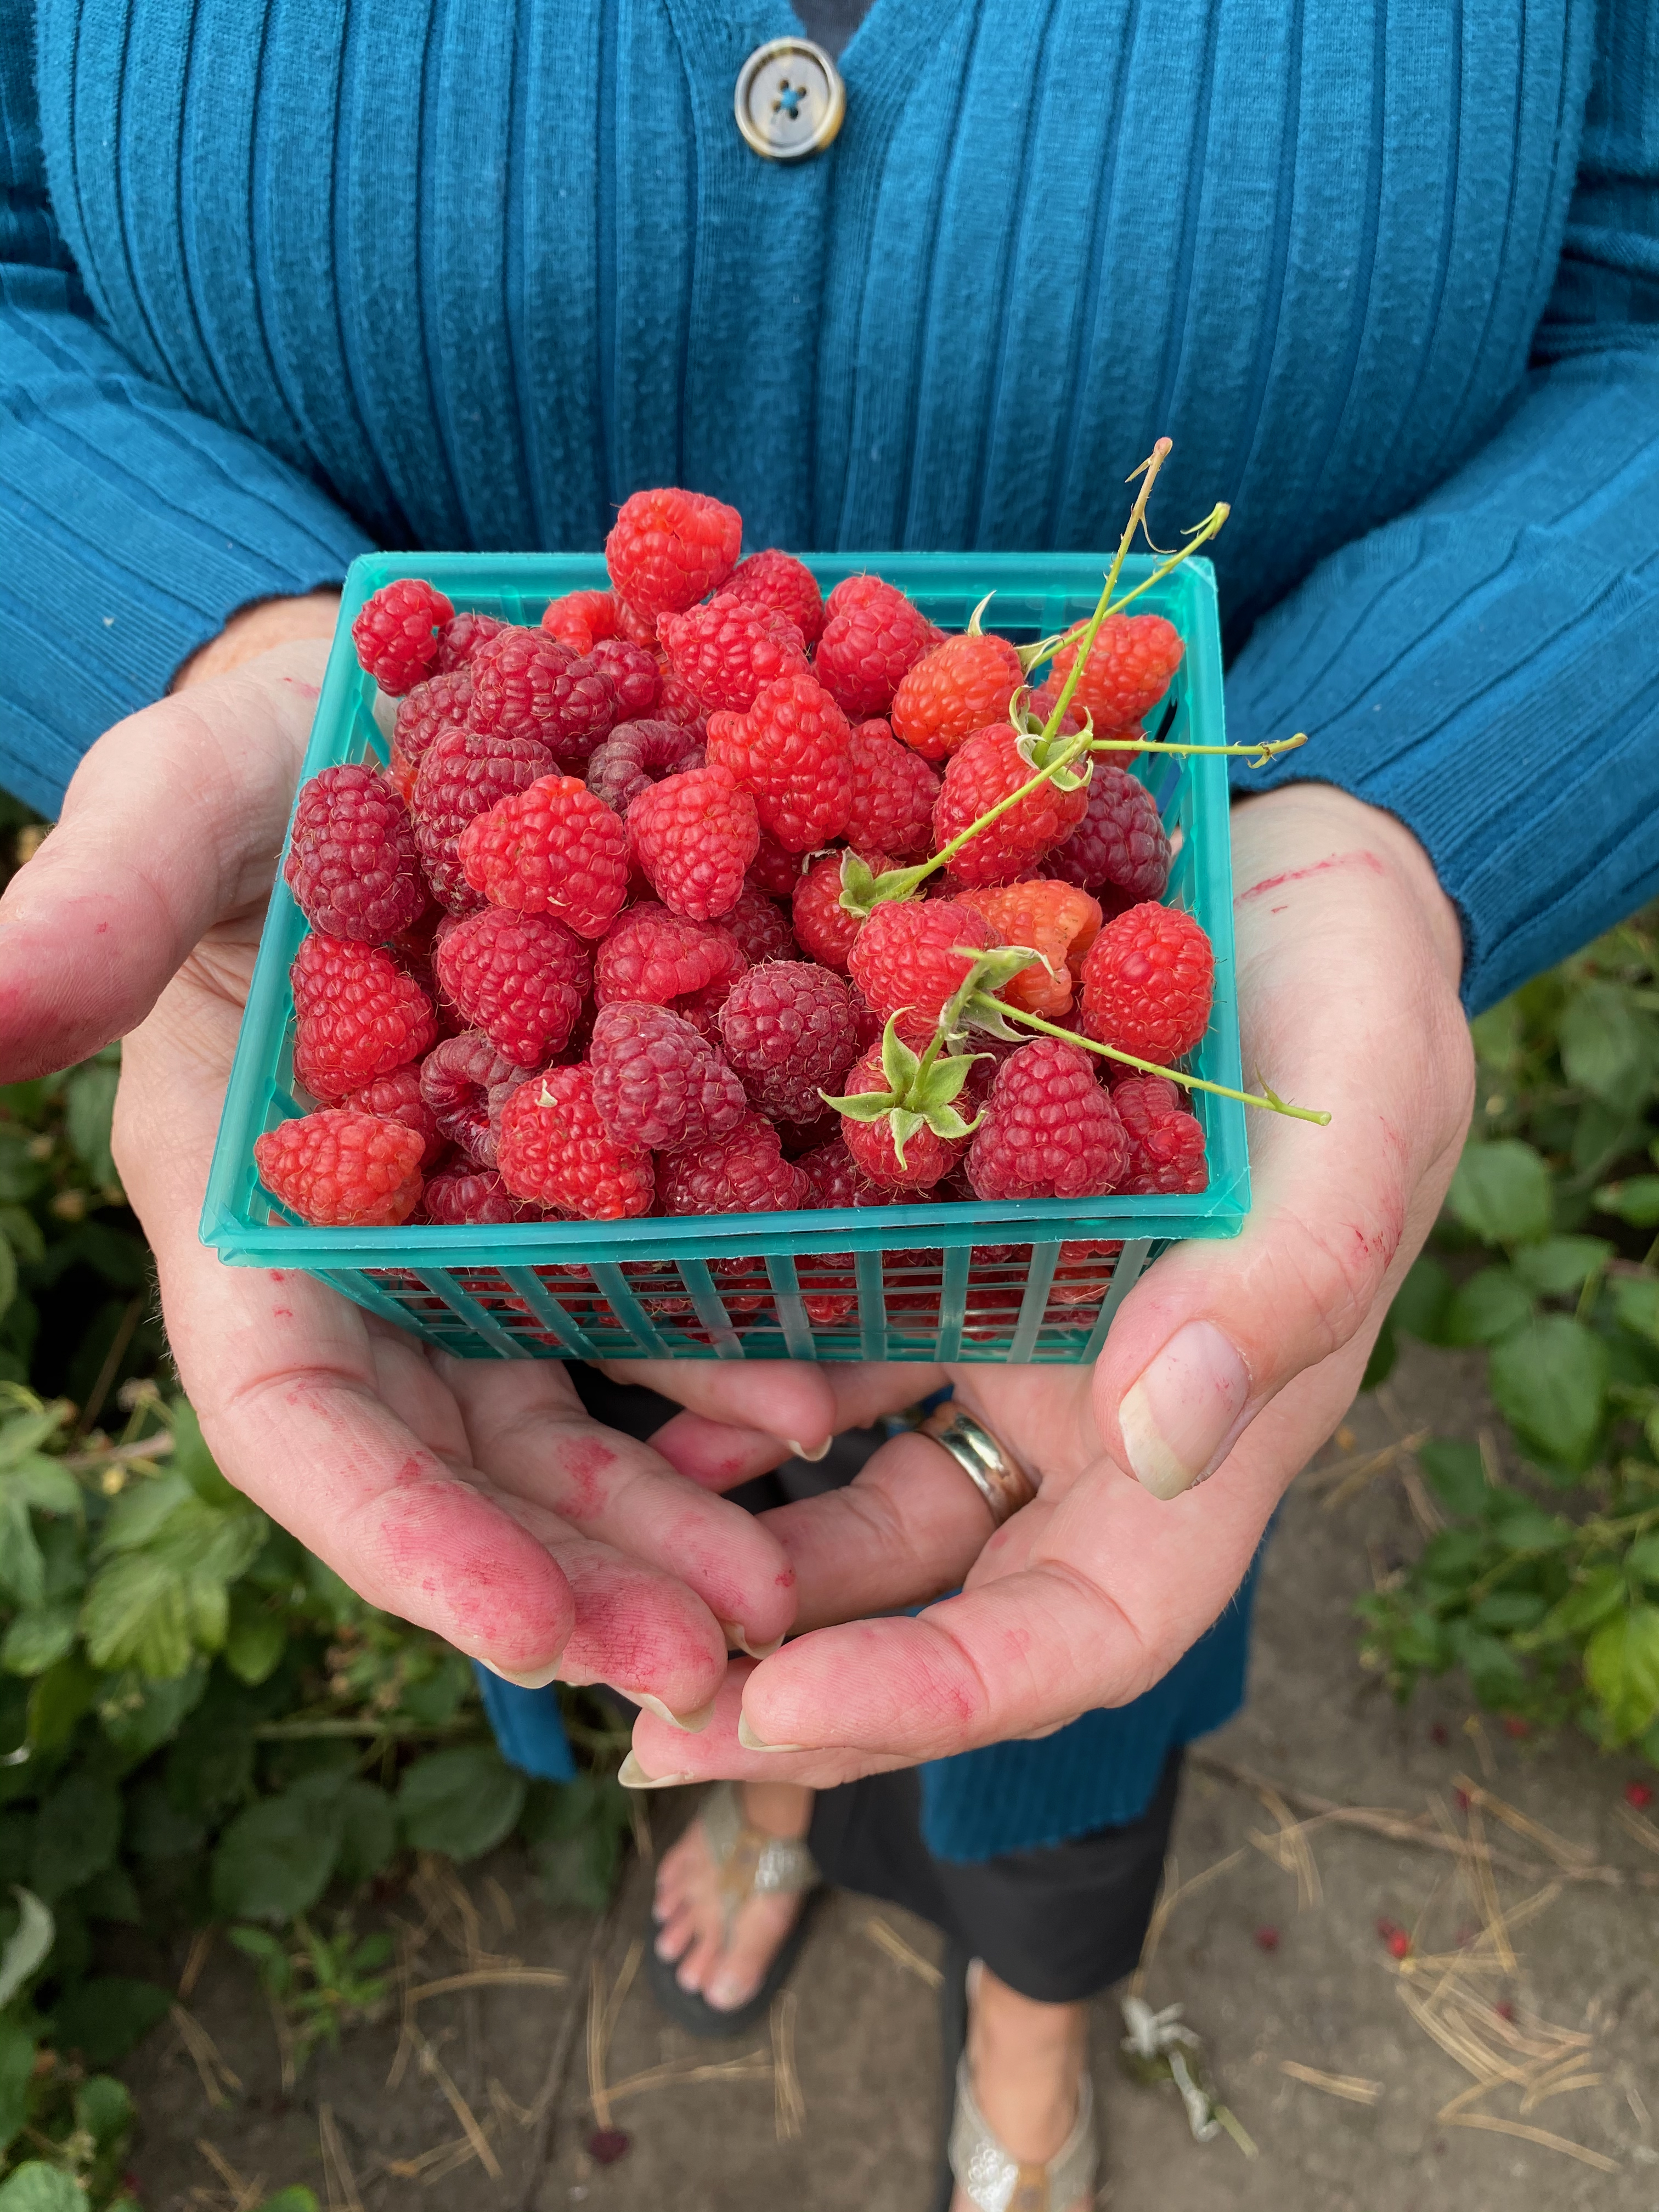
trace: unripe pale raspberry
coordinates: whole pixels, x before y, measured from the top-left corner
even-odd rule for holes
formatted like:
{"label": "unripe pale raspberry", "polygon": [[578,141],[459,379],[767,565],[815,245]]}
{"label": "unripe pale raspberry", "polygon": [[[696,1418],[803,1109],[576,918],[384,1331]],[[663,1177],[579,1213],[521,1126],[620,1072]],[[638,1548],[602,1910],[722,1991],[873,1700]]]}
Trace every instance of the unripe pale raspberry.
{"label": "unripe pale raspberry", "polygon": [[404,1222],[414,1211],[422,1195],[421,1136],[399,1122],[349,1110],[327,1109],[281,1124],[255,1139],[254,1155],[264,1188],[308,1224],[319,1226],[392,1226]]}
{"label": "unripe pale raspberry", "polygon": [[1026,681],[1017,650],[1008,641],[990,634],[963,633],[947,637],[912,666],[900,683],[892,702],[891,725],[894,736],[927,760],[942,760],[977,731],[1006,720],[1012,693]]}

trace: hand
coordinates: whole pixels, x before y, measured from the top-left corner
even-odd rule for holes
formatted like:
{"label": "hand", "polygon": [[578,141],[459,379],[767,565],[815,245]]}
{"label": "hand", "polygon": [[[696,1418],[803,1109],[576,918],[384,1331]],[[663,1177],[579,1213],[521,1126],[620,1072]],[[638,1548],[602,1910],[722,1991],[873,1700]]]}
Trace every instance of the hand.
{"label": "hand", "polygon": [[[1276,1502],[1352,1401],[1391,1297],[1431,1226],[1459,1154],[1472,1103],[1473,1060],[1457,996],[1462,933],[1425,854],[1395,820],[1332,789],[1310,784],[1245,802],[1232,816],[1245,1079],[1334,1115],[1328,1128],[1251,1114],[1253,1212],[1237,1241],[1184,1243],[1165,1255],[1127,1297],[1096,1368],[919,1367],[830,1370],[846,1420],[915,1401],[945,1381],[1040,1480],[1039,1495],[987,1541],[988,1515],[963,1475],[931,1441],[907,1434],[884,1447],[850,1489],[763,1516],[796,1564],[800,1626],[824,1623],[757,1668],[735,1667],[706,1735],[675,1739],[647,1714],[635,1729],[635,1756],[646,1778],[760,1777],[819,1785],[1057,1728],[1090,1709],[1127,1702],[1153,1685],[1216,1618],[1242,1580]],[[860,1619],[960,1585],[961,1593],[911,1619]]]}
{"label": "hand", "polygon": [[591,1422],[556,1363],[495,1364],[435,1358],[301,1273],[226,1267],[198,1243],[196,1224],[253,953],[320,680],[325,649],[316,640],[270,650],[128,719],[94,745],[78,770],[59,824],[0,902],[0,1063],[10,1078],[64,1063],[128,1029],[113,1141],[125,1187],[152,1241],[179,1371],[224,1473],[373,1601],[438,1631],[462,1650],[520,1678],[603,1679],[693,1717],[722,1679],[728,1633],[763,1649],[793,1618],[793,1574],[776,1540],[713,1491],[783,1456],[782,1436],[814,1446],[831,1434],[833,1395],[816,1370],[690,1362],[626,1370],[686,1404],[649,1449]]}

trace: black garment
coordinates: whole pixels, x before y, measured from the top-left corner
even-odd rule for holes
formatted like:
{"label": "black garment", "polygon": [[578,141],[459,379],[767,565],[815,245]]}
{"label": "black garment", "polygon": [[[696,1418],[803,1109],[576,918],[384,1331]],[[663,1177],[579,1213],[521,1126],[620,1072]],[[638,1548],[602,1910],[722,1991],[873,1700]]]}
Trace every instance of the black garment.
{"label": "black garment", "polygon": [[835,58],[838,58],[867,13],[872,0],[793,0],[793,12],[809,37]]}

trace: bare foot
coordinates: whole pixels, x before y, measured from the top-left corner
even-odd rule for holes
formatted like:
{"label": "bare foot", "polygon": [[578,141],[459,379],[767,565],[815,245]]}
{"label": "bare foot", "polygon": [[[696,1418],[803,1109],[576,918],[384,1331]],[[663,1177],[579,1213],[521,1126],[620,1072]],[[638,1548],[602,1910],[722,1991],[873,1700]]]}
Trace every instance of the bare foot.
{"label": "bare foot", "polygon": [[[1042,2003],[1022,1996],[982,1966],[974,1979],[967,2052],[974,2094],[988,2125],[1007,2151],[1023,2163],[1044,2164],[1061,2151],[1077,2121],[1079,2083],[1087,2062],[1088,2017],[1085,2005]],[[951,2212],[975,2212],[971,2201],[958,2185],[951,2199]],[[1055,2205],[1051,2212],[1085,2212],[1086,2200],[1079,2198],[1074,2206]]]}
{"label": "bare foot", "polygon": [[[727,1932],[718,1873],[701,1821],[695,1818],[658,1867],[653,1909],[658,1956],[677,1962],[676,1980],[688,1992],[698,1993],[716,2010],[737,2010],[754,1996],[803,1909],[802,1894],[770,1893],[751,1895],[740,1905]],[[739,1790],[745,1821],[769,1836],[803,1838],[811,1820],[813,1792],[787,1784],[750,1784]]]}

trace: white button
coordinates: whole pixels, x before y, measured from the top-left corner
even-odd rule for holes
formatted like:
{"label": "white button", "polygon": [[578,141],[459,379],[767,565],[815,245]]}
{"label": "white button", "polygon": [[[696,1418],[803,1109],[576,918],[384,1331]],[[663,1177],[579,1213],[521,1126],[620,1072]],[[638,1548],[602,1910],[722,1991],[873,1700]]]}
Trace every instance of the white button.
{"label": "white button", "polygon": [[845,118],[845,84],[828,52],[805,39],[781,38],[759,46],[746,60],[737,81],[734,106],[738,126],[750,148],[767,160],[796,161],[820,151],[835,138]]}

